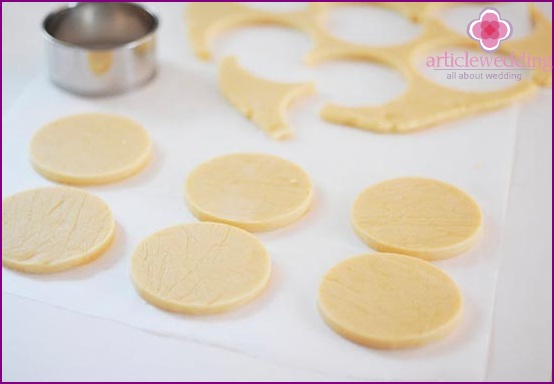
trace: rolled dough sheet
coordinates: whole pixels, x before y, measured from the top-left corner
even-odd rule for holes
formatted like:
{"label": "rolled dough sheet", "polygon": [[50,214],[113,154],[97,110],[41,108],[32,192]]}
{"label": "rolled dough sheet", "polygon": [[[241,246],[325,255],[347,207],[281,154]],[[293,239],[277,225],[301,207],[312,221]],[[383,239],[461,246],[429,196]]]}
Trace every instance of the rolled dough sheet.
{"label": "rolled dough sheet", "polygon": [[252,300],[264,290],[270,279],[271,261],[263,245],[252,235],[242,229],[219,223],[194,223],[167,228],[152,235],[142,242],[136,250],[132,259],[132,277],[138,291],[143,298],[152,304],[166,310],[198,315],[203,314],[213,314],[231,310]]}
{"label": "rolled dough sheet", "polygon": [[455,327],[461,315],[463,299],[460,291],[455,282],[438,268],[427,262],[411,257],[395,254],[377,253],[352,257],[336,265],[327,272],[320,285],[318,302],[322,317],[333,330],[349,340],[369,347],[386,349],[415,347],[442,338]]}
{"label": "rolled dough sheet", "polygon": [[203,164],[193,170],[186,181],[185,190],[186,201],[193,214],[202,220],[227,223],[251,231],[267,231],[288,225],[302,217],[309,210],[313,198],[312,185],[308,175],[298,166],[286,160],[271,155],[242,153],[218,157]]}
{"label": "rolled dough sheet", "polygon": [[30,151],[32,164],[37,171],[46,178],[60,183],[84,185],[110,183],[124,179],[136,173],[145,166],[150,156],[151,148],[150,139],[145,129],[133,120],[115,115],[105,114],[81,114],[67,117],[56,120],[46,125],[39,130],[32,139]]}
{"label": "rolled dough sheet", "polygon": [[9,268],[28,273],[49,273],[69,269],[90,262],[102,254],[110,245],[114,236],[114,220],[110,208],[100,199],[82,190],[68,187],[48,187],[21,192],[3,200],[2,207],[2,264]]}
{"label": "rolled dough sheet", "polygon": [[[320,113],[321,117],[330,122],[382,133],[403,133],[421,130],[470,115],[506,107],[516,101],[525,99],[537,91],[537,85],[551,87],[552,70],[535,67],[533,80],[527,78],[508,88],[489,92],[465,92],[436,84],[417,70],[414,63],[417,58],[436,49],[440,50],[452,47],[467,49],[478,49],[479,45],[465,34],[459,34],[448,27],[439,17],[435,10],[455,3],[376,3],[403,14],[421,25],[422,32],[409,41],[391,46],[366,46],[341,39],[329,33],[327,24],[330,10],[342,3],[336,2],[322,2],[310,3],[304,10],[291,12],[271,12],[258,10],[239,3],[219,3],[197,2],[188,5],[185,17],[191,44],[197,56],[203,59],[211,59],[210,42],[221,33],[233,29],[262,24],[272,24],[300,30],[310,35],[314,43],[304,58],[304,62],[310,65],[326,61],[339,60],[369,61],[386,65],[401,72],[409,84],[405,92],[397,98],[383,105],[352,107],[330,103],[324,106]],[[529,7],[534,28],[530,36],[519,39],[509,39],[499,47],[499,53],[508,55],[514,51],[518,54],[527,53],[543,57],[552,55],[552,24],[532,3]]]}
{"label": "rolled dough sheet", "polygon": [[352,211],[352,223],[355,231],[364,242],[378,251],[399,253],[431,260],[449,258],[465,252],[479,240],[482,230],[482,213],[476,202],[464,192],[453,186],[436,180],[421,178],[400,178],[379,183],[364,190],[355,200]]}

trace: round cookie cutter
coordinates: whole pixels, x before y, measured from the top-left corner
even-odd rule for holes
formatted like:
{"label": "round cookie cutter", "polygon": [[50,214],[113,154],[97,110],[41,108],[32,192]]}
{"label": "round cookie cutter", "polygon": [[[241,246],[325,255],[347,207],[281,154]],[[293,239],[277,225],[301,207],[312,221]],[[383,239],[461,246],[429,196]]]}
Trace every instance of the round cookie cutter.
{"label": "round cookie cutter", "polygon": [[79,3],[63,7],[47,15],[42,24],[42,28],[46,43],[47,66],[50,79],[59,87],[72,93],[89,96],[100,96],[122,93],[146,83],[153,78],[156,72],[156,33],[159,23],[158,17],[151,11],[139,5],[131,3]]}

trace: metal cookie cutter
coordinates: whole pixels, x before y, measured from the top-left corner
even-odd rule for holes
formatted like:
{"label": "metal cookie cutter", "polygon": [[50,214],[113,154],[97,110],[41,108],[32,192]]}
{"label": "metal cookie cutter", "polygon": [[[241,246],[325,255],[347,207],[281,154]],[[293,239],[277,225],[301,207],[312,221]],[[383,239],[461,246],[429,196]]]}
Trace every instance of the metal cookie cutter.
{"label": "metal cookie cutter", "polygon": [[155,14],[141,6],[131,3],[78,3],[57,10],[51,13],[44,19],[42,27],[46,41],[46,51],[49,77],[58,86],[72,93],[89,96],[98,96],[122,93],[145,83],[154,77],[156,70],[156,33],[159,22]]}

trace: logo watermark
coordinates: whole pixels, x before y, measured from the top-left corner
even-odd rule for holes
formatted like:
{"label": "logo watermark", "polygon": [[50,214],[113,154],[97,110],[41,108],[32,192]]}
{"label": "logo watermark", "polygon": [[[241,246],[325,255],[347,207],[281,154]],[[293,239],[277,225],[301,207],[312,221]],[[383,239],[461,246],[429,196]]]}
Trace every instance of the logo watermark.
{"label": "logo watermark", "polygon": [[467,32],[469,38],[478,41],[484,53],[466,51],[458,52],[447,51],[426,58],[426,67],[438,71],[447,71],[446,80],[512,80],[521,81],[524,77],[525,72],[537,69],[547,72],[552,71],[552,56],[535,56],[527,52],[516,53],[512,52],[505,55],[490,55],[500,47],[501,43],[511,37],[513,28],[510,22],[502,18],[499,11],[495,8],[487,7],[482,10],[478,18],[468,23]]}
{"label": "logo watermark", "polygon": [[477,20],[472,21],[468,26],[467,31],[468,36],[473,39],[479,41],[481,48],[486,51],[493,52],[499,48],[501,41],[508,39],[512,33],[512,25],[506,20],[502,19],[497,9],[488,7],[484,9]]}

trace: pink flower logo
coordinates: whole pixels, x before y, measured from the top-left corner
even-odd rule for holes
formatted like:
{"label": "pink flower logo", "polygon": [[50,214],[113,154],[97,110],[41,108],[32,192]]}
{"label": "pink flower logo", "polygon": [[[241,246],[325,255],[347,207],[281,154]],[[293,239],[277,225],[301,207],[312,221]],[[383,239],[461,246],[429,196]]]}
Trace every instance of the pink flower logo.
{"label": "pink flower logo", "polygon": [[512,32],[512,26],[508,21],[501,19],[499,12],[494,8],[485,8],[481,13],[479,19],[472,21],[468,26],[468,35],[473,39],[479,41],[482,48],[486,51],[492,52],[499,48],[501,41],[509,38]]}

